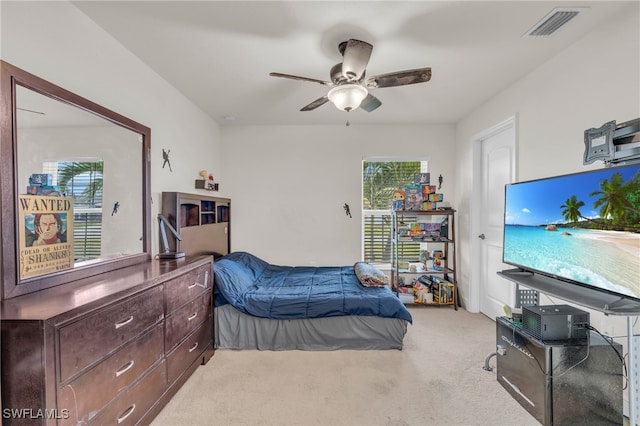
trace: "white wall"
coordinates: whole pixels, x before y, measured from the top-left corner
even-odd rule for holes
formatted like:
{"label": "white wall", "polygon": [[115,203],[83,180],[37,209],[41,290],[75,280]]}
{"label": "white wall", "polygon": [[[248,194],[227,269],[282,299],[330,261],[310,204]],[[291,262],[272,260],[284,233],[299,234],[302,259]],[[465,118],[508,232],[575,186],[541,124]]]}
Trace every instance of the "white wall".
{"label": "white wall", "polygon": [[[119,126],[102,124],[102,126],[86,127],[46,127],[18,128],[18,153],[17,166],[20,173],[18,180],[19,191],[26,191],[31,174],[43,172],[43,163],[54,161],[103,161],[102,223],[101,252],[105,257],[120,254],[135,254],[142,251],[141,233],[143,212],[140,201],[142,194],[142,181],[132,181],[131,175],[122,171],[139,169],[142,159],[142,150],[138,148],[140,135]],[[117,201],[119,205],[118,214],[112,214],[112,207]],[[18,112],[18,123],[21,116]]]}
{"label": "white wall", "polygon": [[[226,181],[222,182],[233,195],[232,218],[232,250],[250,251],[266,260],[281,264],[304,265],[347,265],[361,259],[361,233],[362,161],[364,157],[384,156],[401,157],[406,160],[412,157],[428,157],[431,176],[443,175],[444,181],[442,189],[446,201],[453,199],[453,172],[456,160],[454,156],[454,129],[451,125],[415,126],[249,126],[224,128],[222,153],[225,160],[223,170]],[[352,219],[346,216],[342,206],[349,203]]]}
{"label": "white wall", "polygon": [[[1,1],[0,5],[1,33],[0,55],[3,60],[151,128],[151,187],[153,202],[152,213],[160,212],[160,191],[174,191],[195,192],[194,183],[201,169],[212,171],[217,178],[224,179],[221,171],[220,134],[218,125],[171,86],[70,3],[65,1],[46,2],[13,2]],[[173,173],[162,167],[162,148],[169,150]],[[154,220],[152,224],[153,254],[158,252],[157,226]],[[216,195],[227,196],[224,188]]]}
{"label": "white wall", "polygon": [[[461,205],[458,234],[459,238],[460,292],[464,299],[469,295],[470,286],[477,286],[478,280],[470,275],[473,261],[471,248],[473,237],[470,218],[475,214],[480,214],[469,202],[473,189],[472,136],[517,113],[517,180],[526,180],[604,167],[602,162],[583,167],[583,133],[586,129],[599,126],[611,120],[622,122],[640,117],[640,4],[634,1],[625,11],[599,27],[507,89],[479,107],[456,125],[456,157],[458,161],[455,178],[456,205]],[[605,320],[596,315],[591,324],[599,329]],[[622,322],[608,318],[606,321],[617,321],[617,328]],[[513,285],[505,281],[503,285]]]}

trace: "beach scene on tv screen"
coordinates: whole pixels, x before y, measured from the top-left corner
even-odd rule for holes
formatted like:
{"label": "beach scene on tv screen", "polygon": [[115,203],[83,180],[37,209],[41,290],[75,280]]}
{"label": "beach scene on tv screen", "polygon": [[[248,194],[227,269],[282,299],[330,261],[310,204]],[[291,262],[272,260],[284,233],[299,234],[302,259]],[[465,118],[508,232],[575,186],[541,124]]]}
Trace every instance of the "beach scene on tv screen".
{"label": "beach scene on tv screen", "polygon": [[640,299],[640,165],[606,169],[513,184],[506,187],[505,209],[504,262],[605,290]]}

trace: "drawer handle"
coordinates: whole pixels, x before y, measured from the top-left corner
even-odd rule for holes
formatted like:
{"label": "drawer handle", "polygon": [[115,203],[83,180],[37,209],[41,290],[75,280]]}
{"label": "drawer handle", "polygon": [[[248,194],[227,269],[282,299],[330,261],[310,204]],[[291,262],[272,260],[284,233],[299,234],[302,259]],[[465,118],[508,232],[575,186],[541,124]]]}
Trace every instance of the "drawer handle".
{"label": "drawer handle", "polygon": [[115,372],[115,376],[118,377],[125,373],[132,368],[134,364],[134,360],[132,360],[130,361],[120,369]]}
{"label": "drawer handle", "polygon": [[198,313],[199,312],[196,312],[194,313],[188,317],[188,321],[191,321],[197,317]]}
{"label": "drawer handle", "polygon": [[208,271],[205,271],[204,280],[205,281],[201,284],[200,285],[197,281],[187,286],[189,290],[197,286],[199,286],[203,288],[207,288],[208,286]]}
{"label": "drawer handle", "polygon": [[195,343],[189,350],[190,353],[194,351],[198,346],[198,342],[195,342]]}
{"label": "drawer handle", "polygon": [[126,420],[134,411],[137,405],[133,404],[131,406],[127,408],[119,418],[118,416],[117,423],[119,424]]}
{"label": "drawer handle", "polygon": [[130,317],[123,321],[115,323],[115,329],[118,329],[132,322],[134,318],[135,317],[131,316]]}

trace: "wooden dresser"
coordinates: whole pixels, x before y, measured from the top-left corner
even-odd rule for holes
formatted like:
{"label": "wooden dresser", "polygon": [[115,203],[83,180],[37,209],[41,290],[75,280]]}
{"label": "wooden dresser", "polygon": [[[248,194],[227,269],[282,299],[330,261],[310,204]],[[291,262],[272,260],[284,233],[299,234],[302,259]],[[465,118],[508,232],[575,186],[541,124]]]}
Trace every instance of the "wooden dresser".
{"label": "wooden dresser", "polygon": [[152,261],[120,269],[61,286],[3,301],[1,309],[2,424],[148,424],[200,364],[206,363],[213,354],[212,277],[213,260],[211,255],[177,260]]}

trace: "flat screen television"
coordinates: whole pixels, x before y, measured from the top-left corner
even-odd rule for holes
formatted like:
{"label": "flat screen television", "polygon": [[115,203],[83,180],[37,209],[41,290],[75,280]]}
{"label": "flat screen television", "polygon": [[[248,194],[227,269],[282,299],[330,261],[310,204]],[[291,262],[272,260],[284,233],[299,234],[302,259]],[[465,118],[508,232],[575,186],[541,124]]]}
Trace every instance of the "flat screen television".
{"label": "flat screen television", "polygon": [[594,290],[602,294],[615,297],[603,297],[602,307],[597,300],[589,305],[598,308],[605,308],[615,300],[625,299],[640,308],[640,164],[632,164],[505,185],[505,200],[503,262],[515,266],[518,270],[553,279],[555,290],[572,286],[584,292]]}

